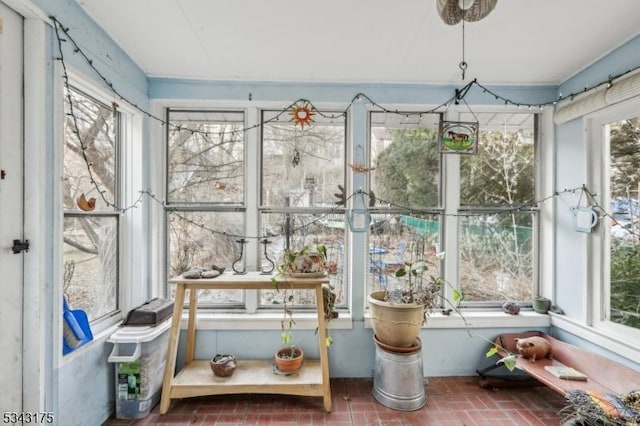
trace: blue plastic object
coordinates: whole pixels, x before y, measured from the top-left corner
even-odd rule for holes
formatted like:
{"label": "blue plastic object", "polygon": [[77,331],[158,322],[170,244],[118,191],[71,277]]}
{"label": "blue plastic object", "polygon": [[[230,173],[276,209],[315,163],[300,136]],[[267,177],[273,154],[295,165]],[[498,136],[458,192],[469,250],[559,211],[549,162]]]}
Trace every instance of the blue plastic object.
{"label": "blue plastic object", "polygon": [[93,335],[91,331],[90,324],[86,313],[81,310],[71,310],[68,305],[65,297],[63,297],[63,356],[71,352],[85,344],[93,340]]}

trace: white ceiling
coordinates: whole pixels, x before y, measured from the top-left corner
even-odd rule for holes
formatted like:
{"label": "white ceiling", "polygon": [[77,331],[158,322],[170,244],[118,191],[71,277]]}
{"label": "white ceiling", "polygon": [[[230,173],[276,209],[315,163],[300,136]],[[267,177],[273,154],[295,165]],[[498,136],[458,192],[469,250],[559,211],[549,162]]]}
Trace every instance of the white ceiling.
{"label": "white ceiling", "polygon": [[[448,26],[441,21],[436,8],[436,0],[326,0],[313,2],[274,0],[76,0],[87,12],[131,57],[151,77],[202,79],[209,80],[458,84],[462,81],[459,65],[462,59],[462,25]],[[640,33],[640,0],[498,0],[495,10],[484,20],[465,24],[465,59],[468,64],[466,83],[476,77],[481,84],[559,84]]]}

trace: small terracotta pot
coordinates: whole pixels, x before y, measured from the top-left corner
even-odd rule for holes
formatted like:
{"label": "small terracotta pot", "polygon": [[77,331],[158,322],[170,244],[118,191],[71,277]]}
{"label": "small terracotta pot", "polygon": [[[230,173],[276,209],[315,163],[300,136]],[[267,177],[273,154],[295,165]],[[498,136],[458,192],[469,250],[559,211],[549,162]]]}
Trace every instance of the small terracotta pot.
{"label": "small terracotta pot", "polygon": [[[280,372],[292,372],[298,370],[301,366],[304,358],[304,354],[301,348],[292,348],[282,348],[277,351],[275,355],[275,360],[276,366]],[[293,350],[293,358],[291,354]]]}

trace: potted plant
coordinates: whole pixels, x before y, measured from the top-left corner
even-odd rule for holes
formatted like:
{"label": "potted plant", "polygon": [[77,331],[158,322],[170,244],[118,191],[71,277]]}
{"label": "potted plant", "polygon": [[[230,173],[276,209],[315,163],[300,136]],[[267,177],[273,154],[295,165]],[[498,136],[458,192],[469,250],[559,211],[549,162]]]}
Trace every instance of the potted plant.
{"label": "potted plant", "polygon": [[325,274],[326,254],[326,247],[323,245],[317,245],[314,251],[309,246],[305,246],[300,250],[285,250],[282,256],[282,260],[278,268],[278,272],[283,275],[307,277],[316,276],[321,276]]}
{"label": "potted plant", "polygon": [[[376,340],[390,347],[407,348],[417,344],[417,337],[430,312],[447,302],[455,311],[463,295],[457,290],[453,288],[453,303],[441,295],[445,281],[438,275],[428,274],[429,266],[427,260],[420,260],[415,262],[407,262],[395,271],[395,277],[402,283],[402,287],[392,290],[388,287],[383,290],[371,292],[368,298],[371,312],[370,317]],[[437,254],[438,259],[442,258],[443,254]]]}
{"label": "potted plant", "polygon": [[542,314],[547,314],[551,306],[551,300],[545,297],[538,296],[540,297],[535,297],[532,302],[532,306],[535,312]]}
{"label": "potted plant", "polygon": [[[286,346],[278,350],[275,355],[276,368],[281,372],[292,372],[300,368],[304,358],[304,351],[292,344],[293,338],[293,329],[295,322],[293,315],[293,307],[294,297],[290,289],[285,285],[281,287],[276,276],[271,278],[277,291],[282,293],[283,307],[283,318],[281,322],[281,342]],[[320,244],[312,251],[309,246],[305,246],[300,250],[286,250],[277,269],[279,276],[314,277],[324,276],[326,261],[326,246]],[[329,286],[323,286],[324,317],[327,323],[337,316],[333,308],[335,300],[335,295]],[[328,347],[332,342],[327,328],[327,334],[325,341]]]}

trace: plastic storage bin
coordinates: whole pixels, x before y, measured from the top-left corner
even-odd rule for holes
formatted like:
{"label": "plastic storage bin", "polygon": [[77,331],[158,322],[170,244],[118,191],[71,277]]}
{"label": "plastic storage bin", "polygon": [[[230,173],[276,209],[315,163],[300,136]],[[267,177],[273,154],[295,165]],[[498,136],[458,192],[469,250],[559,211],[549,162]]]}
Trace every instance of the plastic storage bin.
{"label": "plastic storage bin", "polygon": [[171,320],[169,319],[156,326],[124,326],[110,336],[108,341],[114,344],[113,350],[108,358],[109,363],[115,363],[116,395],[116,419],[140,419],[146,417],[154,406],[159,402],[166,359],[168,336]]}

